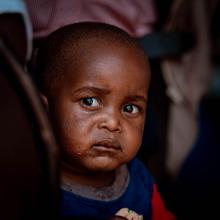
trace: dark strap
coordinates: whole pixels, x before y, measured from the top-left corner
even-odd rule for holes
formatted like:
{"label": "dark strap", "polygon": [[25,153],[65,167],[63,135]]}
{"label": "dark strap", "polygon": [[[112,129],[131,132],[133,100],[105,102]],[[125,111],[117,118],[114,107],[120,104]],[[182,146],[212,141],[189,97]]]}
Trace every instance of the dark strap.
{"label": "dark strap", "polygon": [[183,53],[189,49],[194,45],[194,41],[192,36],[190,33],[178,32],[155,32],[150,34],[149,34],[139,39],[139,41],[141,45],[144,49],[149,58],[155,59],[160,58],[164,58],[166,57],[179,55]]}

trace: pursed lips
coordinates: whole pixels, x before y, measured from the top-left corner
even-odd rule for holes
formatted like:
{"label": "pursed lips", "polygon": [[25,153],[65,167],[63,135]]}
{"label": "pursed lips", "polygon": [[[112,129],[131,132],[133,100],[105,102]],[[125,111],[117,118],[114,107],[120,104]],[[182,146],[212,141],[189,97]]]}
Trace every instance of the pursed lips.
{"label": "pursed lips", "polygon": [[93,144],[92,148],[97,150],[104,151],[112,151],[110,152],[117,151],[121,151],[122,149],[122,148],[119,142],[116,141],[111,139],[106,139],[99,141],[95,142],[95,144]]}

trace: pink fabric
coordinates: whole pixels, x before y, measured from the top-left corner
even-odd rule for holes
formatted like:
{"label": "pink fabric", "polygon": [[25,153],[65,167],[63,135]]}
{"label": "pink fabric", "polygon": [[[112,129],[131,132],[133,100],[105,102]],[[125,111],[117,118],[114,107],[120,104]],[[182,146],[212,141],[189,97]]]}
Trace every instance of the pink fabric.
{"label": "pink fabric", "polygon": [[132,35],[138,37],[142,36],[149,33],[153,31],[153,26],[157,19],[156,14],[154,9],[153,0],[85,0],[25,0],[29,11],[33,26],[34,32],[34,37],[42,37],[47,35],[51,32],[58,28],[71,23],[85,21],[94,21],[108,23],[119,27],[123,29]]}

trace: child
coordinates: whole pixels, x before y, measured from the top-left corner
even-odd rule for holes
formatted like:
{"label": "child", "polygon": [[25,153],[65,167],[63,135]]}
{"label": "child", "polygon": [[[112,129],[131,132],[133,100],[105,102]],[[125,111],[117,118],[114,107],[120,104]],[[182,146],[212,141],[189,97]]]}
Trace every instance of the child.
{"label": "child", "polygon": [[141,144],[144,125],[147,101],[147,95],[150,79],[150,71],[148,62],[143,51],[132,37],[118,28],[106,24],[86,22],[65,26],[52,33],[45,41],[44,46],[40,49],[37,61],[38,84],[52,122],[60,142],[62,159],[61,172],[61,187],[62,191],[61,212],[61,218],[74,217],[78,219],[108,219],[123,208],[131,209],[140,215],[146,220],[150,219],[167,220],[175,219],[165,208],[157,191],[154,180],[141,162],[134,158]]}

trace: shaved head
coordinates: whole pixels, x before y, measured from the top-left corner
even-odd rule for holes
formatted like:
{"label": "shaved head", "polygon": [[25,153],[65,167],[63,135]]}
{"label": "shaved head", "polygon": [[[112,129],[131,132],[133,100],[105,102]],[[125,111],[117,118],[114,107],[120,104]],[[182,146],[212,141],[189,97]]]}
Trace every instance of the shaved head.
{"label": "shaved head", "polygon": [[134,53],[142,59],[147,60],[142,49],[138,44],[135,39],[122,30],[114,26],[107,24],[102,23],[86,22],[81,23],[77,23],[65,26],[57,30],[49,35],[45,40],[40,48],[38,52],[36,66],[36,76],[37,84],[42,93],[46,95],[50,95],[54,94],[59,87],[59,85],[63,78],[65,72],[69,66],[74,67],[71,72],[77,71],[78,66],[82,64],[79,60],[85,58],[89,59],[90,52],[93,51],[98,50],[99,47],[117,47],[132,48]]}

